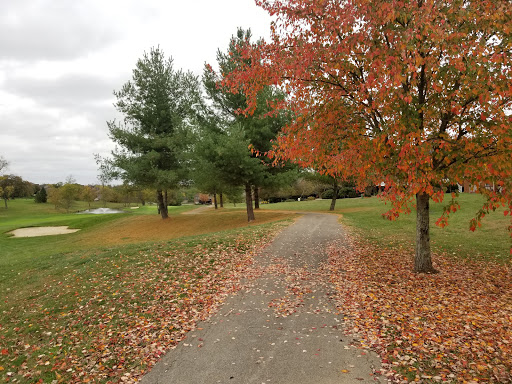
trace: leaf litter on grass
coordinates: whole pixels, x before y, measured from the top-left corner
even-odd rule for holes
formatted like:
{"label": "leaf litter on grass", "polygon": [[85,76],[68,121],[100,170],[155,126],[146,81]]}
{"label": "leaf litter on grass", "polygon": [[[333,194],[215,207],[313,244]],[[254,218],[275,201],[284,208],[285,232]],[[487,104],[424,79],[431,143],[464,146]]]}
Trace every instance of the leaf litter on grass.
{"label": "leaf litter on grass", "polygon": [[167,245],[157,245],[134,254],[119,252],[113,257],[101,259],[79,269],[70,268],[64,275],[49,276],[41,291],[26,299],[5,297],[0,320],[0,381],[23,383],[100,383],[135,382],[168,350],[175,347],[198,322],[206,319],[216,311],[227,295],[237,290],[242,273],[252,261],[252,255],[268,243],[285,224],[279,223],[273,225],[257,227],[232,234],[212,235],[201,241],[177,241]]}
{"label": "leaf litter on grass", "polygon": [[395,382],[512,383],[512,277],[510,263],[498,263],[486,260],[459,259],[443,254],[433,254],[433,260],[440,273],[432,275],[416,274],[412,272],[412,251],[400,248],[390,249],[368,244],[353,236],[349,236],[350,247],[331,247],[329,251],[332,280],[336,286],[339,304],[342,309],[349,332],[360,335],[370,348],[378,352],[382,358],[383,374]]}

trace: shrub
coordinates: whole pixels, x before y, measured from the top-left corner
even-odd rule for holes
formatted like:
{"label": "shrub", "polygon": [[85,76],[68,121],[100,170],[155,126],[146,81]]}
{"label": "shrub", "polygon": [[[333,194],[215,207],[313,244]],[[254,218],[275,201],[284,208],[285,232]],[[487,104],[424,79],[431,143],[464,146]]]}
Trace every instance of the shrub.
{"label": "shrub", "polygon": [[355,188],[351,187],[343,187],[339,189],[338,197],[343,198],[351,198],[360,196],[359,192],[358,194]]}
{"label": "shrub", "polygon": [[43,187],[36,193],[35,198],[35,202],[38,203],[46,203],[47,201],[47,193],[45,188]]}
{"label": "shrub", "polygon": [[324,191],[321,195],[322,199],[332,199],[334,192],[332,189],[331,189]]}

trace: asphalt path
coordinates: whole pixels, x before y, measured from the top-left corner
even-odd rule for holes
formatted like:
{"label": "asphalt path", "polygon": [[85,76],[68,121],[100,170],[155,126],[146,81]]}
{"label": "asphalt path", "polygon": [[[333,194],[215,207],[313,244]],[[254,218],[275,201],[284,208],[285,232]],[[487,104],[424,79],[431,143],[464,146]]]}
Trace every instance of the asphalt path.
{"label": "asphalt path", "polygon": [[141,384],[179,384],[228,383],[232,384],[267,383],[289,384],[374,383],[380,380],[372,372],[380,367],[378,357],[364,349],[359,348],[357,338],[343,334],[343,308],[337,308],[330,298],[333,293],[326,267],[327,257],[326,247],[334,242],[339,246],[343,246],[343,231],[337,216],[328,214],[306,214],[279,234],[275,239],[262,253],[255,257],[254,267],[244,280],[243,289],[227,299],[220,311],[207,322],[200,323],[176,348],[167,353],[157,365],[141,380]]}

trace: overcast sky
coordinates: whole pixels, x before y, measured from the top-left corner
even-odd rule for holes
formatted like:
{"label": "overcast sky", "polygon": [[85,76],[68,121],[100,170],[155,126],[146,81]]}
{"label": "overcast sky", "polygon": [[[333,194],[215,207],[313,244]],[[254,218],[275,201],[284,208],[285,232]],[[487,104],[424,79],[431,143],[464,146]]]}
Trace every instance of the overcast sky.
{"label": "overcast sky", "polygon": [[231,36],[235,34],[237,27],[251,28],[254,38],[269,36],[270,17],[250,0],[11,0],[0,0],[0,155],[11,163],[6,173],[16,174],[33,183],[52,183],[63,181],[71,174],[80,184],[97,184],[97,169],[93,154],[108,155],[114,146],[108,137],[106,121],[115,118],[113,90],[119,90],[124,83],[129,80],[137,59],[152,47],[159,45],[168,57],[173,56],[175,69],[190,70],[200,76],[205,62],[215,65],[216,49],[226,50]]}

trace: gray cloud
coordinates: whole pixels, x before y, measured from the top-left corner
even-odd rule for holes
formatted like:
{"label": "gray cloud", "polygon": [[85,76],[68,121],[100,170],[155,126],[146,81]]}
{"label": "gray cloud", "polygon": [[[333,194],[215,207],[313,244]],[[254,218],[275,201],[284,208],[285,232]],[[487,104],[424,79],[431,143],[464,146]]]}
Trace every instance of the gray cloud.
{"label": "gray cloud", "polygon": [[0,16],[0,60],[53,60],[72,59],[103,46],[107,46],[116,40],[119,35],[112,27],[93,2],[60,0],[45,1],[37,0],[3,0]]}
{"label": "gray cloud", "polygon": [[95,105],[107,103],[111,104],[114,99],[113,90],[118,89],[122,86],[122,79],[105,78],[84,74],[69,74],[56,79],[41,79],[25,77],[7,77],[3,84],[4,91],[8,92],[21,97],[25,97],[31,99],[44,106],[51,107],[77,107],[85,105]]}
{"label": "gray cloud", "polygon": [[94,153],[99,153],[104,156],[109,154],[113,146],[108,137],[108,132],[106,121],[116,117],[115,108],[104,105],[77,112],[71,110],[57,111],[50,112],[43,109],[17,107],[2,115],[3,124],[0,133],[0,154],[10,162],[9,172],[20,175],[27,180],[38,183],[53,183],[65,180],[66,176],[71,174],[78,178],[81,183],[96,183],[97,170],[94,160]]}

